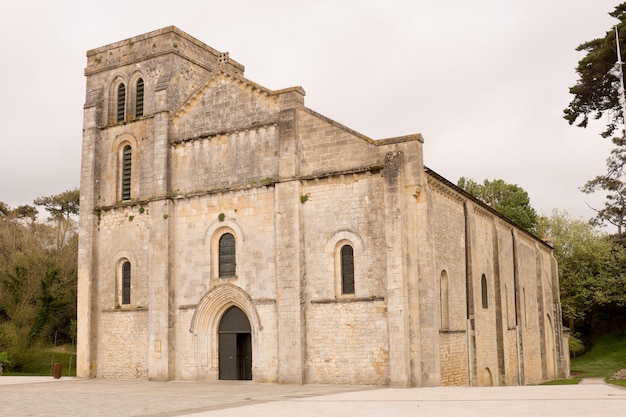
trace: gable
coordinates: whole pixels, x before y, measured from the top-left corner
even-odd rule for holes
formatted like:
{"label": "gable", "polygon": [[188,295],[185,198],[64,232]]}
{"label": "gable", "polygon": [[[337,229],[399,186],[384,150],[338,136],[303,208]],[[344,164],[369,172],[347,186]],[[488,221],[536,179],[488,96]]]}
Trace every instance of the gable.
{"label": "gable", "polygon": [[279,107],[277,99],[270,91],[245,80],[231,76],[222,72],[217,72],[201,88],[196,91],[174,115],[172,121],[172,141],[176,142],[194,138],[241,130],[254,128],[275,122]]}

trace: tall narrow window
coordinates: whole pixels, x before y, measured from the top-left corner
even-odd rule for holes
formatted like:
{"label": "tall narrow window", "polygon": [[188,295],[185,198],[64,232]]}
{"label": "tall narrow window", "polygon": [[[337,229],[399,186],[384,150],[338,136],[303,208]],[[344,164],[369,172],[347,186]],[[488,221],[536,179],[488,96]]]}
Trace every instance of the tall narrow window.
{"label": "tall narrow window", "polygon": [[136,90],[135,113],[135,117],[139,117],[143,116],[144,106],[144,82],[142,78],[137,79]]}
{"label": "tall narrow window", "polygon": [[488,308],[488,296],[487,283],[486,276],[483,274],[481,278],[481,286],[482,304],[482,308]]}
{"label": "tall narrow window", "polygon": [[219,278],[232,277],[236,277],[236,256],[235,239],[233,235],[229,233],[224,233],[219,240]]}
{"label": "tall narrow window", "polygon": [[127,261],[122,264],[122,279],[121,304],[130,304],[131,277],[131,263]]}
{"label": "tall narrow window", "polygon": [[528,327],[528,322],[527,311],[526,298],[525,287],[522,287],[522,301],[523,317],[524,325],[527,329]]}
{"label": "tall narrow window", "polygon": [[123,149],[122,157],[121,188],[121,198],[123,201],[130,200],[131,196],[131,177],[132,155],[132,150],[131,146],[127,145]]}
{"label": "tall narrow window", "polygon": [[341,270],[342,290],[342,294],[355,294],[354,279],[354,263],[353,248],[349,245],[343,245],[340,251],[341,261]]}
{"label": "tall narrow window", "polygon": [[440,294],[441,316],[441,329],[445,330],[449,329],[449,286],[447,273],[444,269],[441,273],[440,282]]}
{"label": "tall narrow window", "polygon": [[125,98],[126,90],[125,86],[122,82],[118,87],[117,92],[117,109],[116,122],[123,122],[125,119]]}
{"label": "tall narrow window", "polygon": [[512,320],[514,316],[515,315],[511,314],[510,307],[510,302],[509,297],[508,286],[505,282],[505,293],[506,309],[507,325],[509,329],[513,328],[514,324]]}

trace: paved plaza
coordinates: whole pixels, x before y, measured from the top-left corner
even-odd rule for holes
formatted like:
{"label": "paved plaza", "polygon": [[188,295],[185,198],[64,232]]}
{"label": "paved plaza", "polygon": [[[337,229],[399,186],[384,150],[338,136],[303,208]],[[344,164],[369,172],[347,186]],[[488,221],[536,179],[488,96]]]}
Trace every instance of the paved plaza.
{"label": "paved plaza", "polygon": [[551,417],[566,416],[622,416],[626,407],[626,390],[605,384],[600,380],[585,380],[586,384],[572,385],[477,388],[457,387],[396,389],[391,388],[352,386],[263,384],[246,381],[187,382],[120,381],[116,380],[63,378],[56,380],[51,377],[5,377],[0,377],[0,416],[107,416],[126,417],[135,416],[166,417],[171,416],[218,417],[322,417],[356,416],[395,417],[417,416],[421,417],[472,416],[488,417],[547,416]]}

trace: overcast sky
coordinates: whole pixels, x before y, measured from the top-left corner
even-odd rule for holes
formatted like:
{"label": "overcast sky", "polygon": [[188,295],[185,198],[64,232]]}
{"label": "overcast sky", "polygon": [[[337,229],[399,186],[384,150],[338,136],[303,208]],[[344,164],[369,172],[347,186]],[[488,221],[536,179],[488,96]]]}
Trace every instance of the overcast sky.
{"label": "overcast sky", "polygon": [[595,0],[310,0],[164,1],[10,0],[0,5],[0,32],[3,52],[0,68],[0,200],[13,207],[79,186],[83,107],[85,96],[86,51],[172,24],[246,66],[245,77],[272,90],[300,85],[307,91],[304,105],[363,134],[378,139],[421,132],[425,139],[424,164],[455,184],[460,175],[478,180],[499,178],[524,188],[529,194],[532,206],[541,214],[550,214],[553,209],[567,210],[572,216],[590,218],[595,214],[586,204],[600,208],[604,196],[588,196],[578,190],[586,181],[603,172],[611,144],[600,136],[605,119],[586,129],[569,126],[562,116],[572,97],[567,90],[576,82],[575,65],[585,55],[574,50],[580,43],[603,36],[617,21],[608,15],[621,1]]}

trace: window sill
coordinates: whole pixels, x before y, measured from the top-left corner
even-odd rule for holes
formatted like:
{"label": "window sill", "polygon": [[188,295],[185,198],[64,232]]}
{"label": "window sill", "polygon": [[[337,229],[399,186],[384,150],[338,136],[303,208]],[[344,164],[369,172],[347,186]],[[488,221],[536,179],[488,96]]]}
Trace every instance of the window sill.
{"label": "window sill", "polygon": [[343,296],[347,298],[323,299],[315,300],[311,300],[311,304],[320,304],[343,303],[347,303],[368,302],[385,301],[384,297],[375,296],[369,297],[360,298],[352,297],[348,298],[345,296]]}
{"label": "window sill", "polygon": [[148,307],[138,306],[134,306],[132,307],[123,307],[117,308],[103,309],[100,311],[106,313],[117,312],[131,312],[148,311]]}
{"label": "window sill", "polygon": [[238,276],[236,275],[234,276],[230,276],[218,277],[218,280],[223,281],[234,281],[238,279]]}
{"label": "window sill", "polygon": [[440,329],[439,332],[441,334],[457,334],[466,333],[466,330],[464,329],[457,329],[459,330],[451,329]]}

